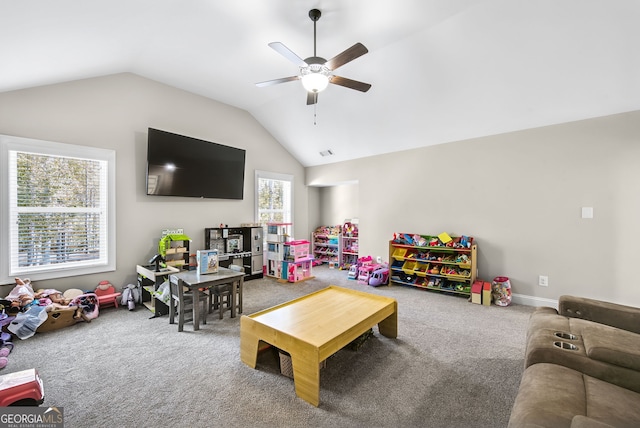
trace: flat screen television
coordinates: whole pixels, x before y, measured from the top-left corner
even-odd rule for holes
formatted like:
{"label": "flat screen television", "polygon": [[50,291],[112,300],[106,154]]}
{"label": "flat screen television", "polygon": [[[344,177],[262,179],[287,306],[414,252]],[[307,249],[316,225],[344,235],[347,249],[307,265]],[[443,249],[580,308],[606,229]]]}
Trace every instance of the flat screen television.
{"label": "flat screen television", "polygon": [[245,150],[156,129],[148,128],[147,174],[147,195],[192,197],[243,200],[245,161]]}

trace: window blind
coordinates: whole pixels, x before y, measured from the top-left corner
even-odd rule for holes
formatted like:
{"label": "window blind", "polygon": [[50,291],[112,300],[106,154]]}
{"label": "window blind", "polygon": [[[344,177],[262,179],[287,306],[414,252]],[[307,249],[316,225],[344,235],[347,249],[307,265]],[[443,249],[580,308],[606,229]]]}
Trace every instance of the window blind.
{"label": "window blind", "polygon": [[15,151],[9,152],[9,190],[10,242],[10,275],[17,276],[37,271],[67,269],[80,266],[107,264],[107,199],[106,195],[108,178],[106,161]]}

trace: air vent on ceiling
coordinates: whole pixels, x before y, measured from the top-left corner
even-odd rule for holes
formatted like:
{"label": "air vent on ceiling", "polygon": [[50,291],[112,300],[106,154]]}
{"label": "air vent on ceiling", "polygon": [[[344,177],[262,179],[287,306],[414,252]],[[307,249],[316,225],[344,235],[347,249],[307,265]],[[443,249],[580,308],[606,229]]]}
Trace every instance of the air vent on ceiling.
{"label": "air vent on ceiling", "polygon": [[334,153],[333,154],[332,150],[328,149],[329,150],[322,151],[321,150],[320,155],[324,157],[333,155]]}

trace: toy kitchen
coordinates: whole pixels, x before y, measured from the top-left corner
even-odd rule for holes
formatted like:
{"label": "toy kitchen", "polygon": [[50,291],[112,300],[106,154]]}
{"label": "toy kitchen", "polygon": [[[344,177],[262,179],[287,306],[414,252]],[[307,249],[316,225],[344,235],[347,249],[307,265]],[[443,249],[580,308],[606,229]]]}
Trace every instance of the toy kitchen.
{"label": "toy kitchen", "polygon": [[246,275],[245,280],[254,279],[263,277],[263,228],[259,226],[235,227],[205,228],[205,250],[214,249],[218,250],[218,262],[220,266],[240,271],[244,271]]}

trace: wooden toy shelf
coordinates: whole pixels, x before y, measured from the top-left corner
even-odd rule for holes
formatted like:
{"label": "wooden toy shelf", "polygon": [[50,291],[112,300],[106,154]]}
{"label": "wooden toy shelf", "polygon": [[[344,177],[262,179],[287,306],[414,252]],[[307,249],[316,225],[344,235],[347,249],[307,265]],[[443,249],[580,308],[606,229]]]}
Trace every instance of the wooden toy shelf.
{"label": "wooden toy shelf", "polygon": [[[471,287],[477,276],[477,245],[472,238],[451,236],[453,246],[446,246],[434,236],[428,235],[401,234],[412,236],[420,236],[420,243],[425,245],[413,245],[393,240],[389,241],[390,279],[390,283],[465,296],[471,296]],[[434,242],[433,246],[428,244]]]}

